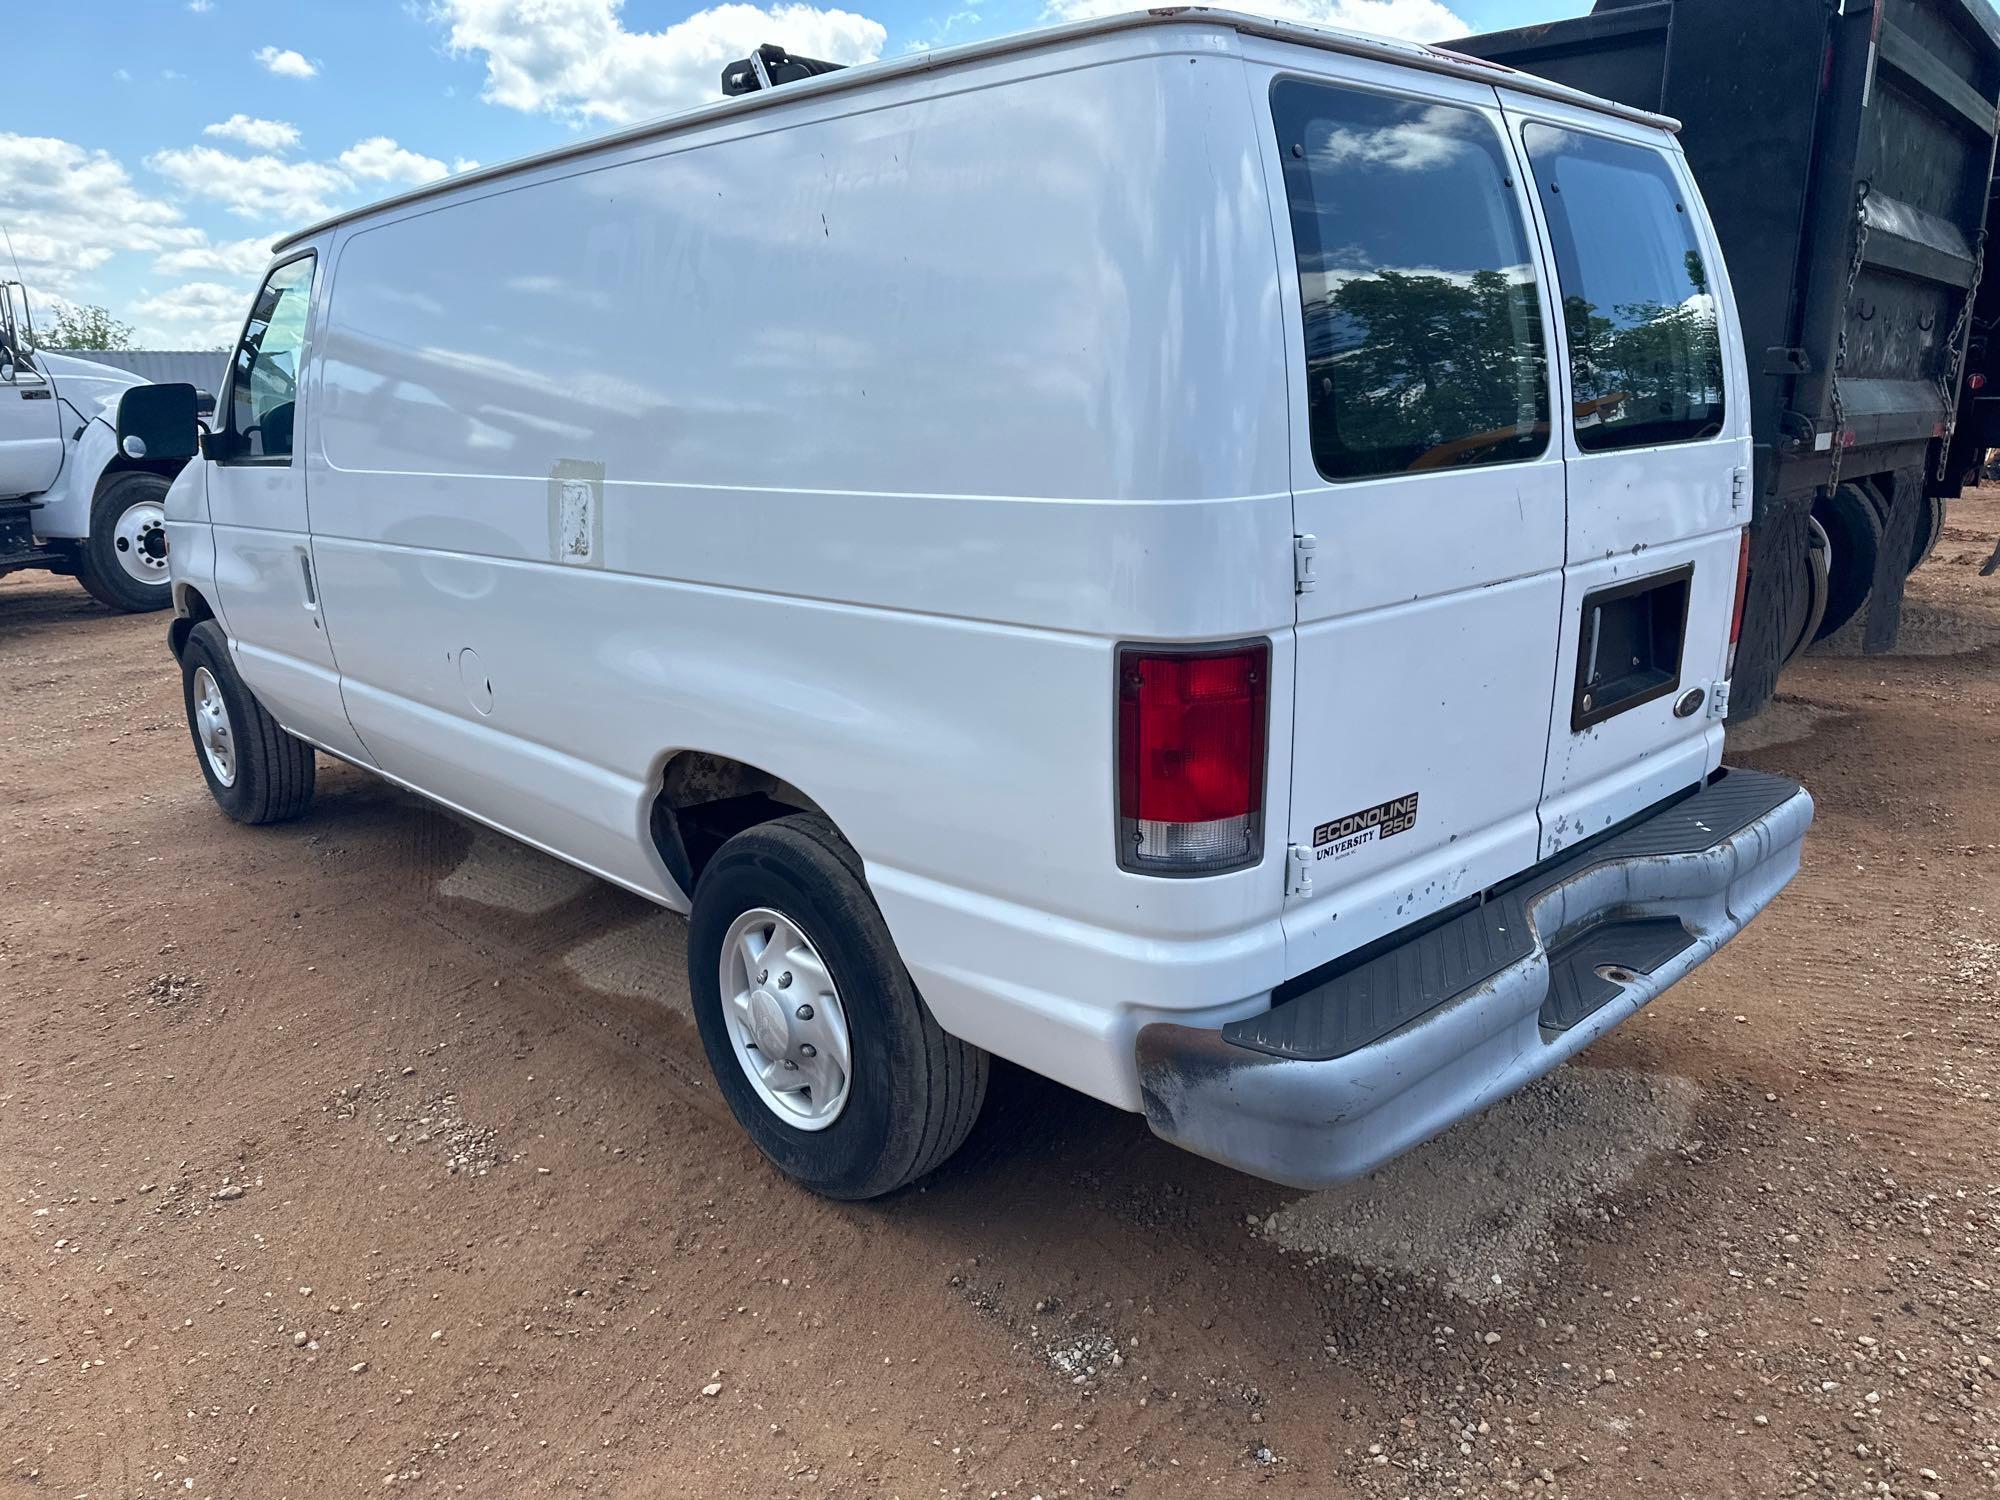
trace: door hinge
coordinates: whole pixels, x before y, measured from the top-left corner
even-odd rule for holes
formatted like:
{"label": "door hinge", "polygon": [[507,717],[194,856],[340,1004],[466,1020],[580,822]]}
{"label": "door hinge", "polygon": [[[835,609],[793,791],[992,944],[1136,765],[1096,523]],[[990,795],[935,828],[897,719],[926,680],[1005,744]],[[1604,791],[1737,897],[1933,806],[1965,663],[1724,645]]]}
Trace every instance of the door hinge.
{"label": "door hinge", "polygon": [[1295,534],[1293,555],[1295,594],[1302,594],[1313,591],[1316,587],[1315,556],[1317,545],[1316,534]]}
{"label": "door hinge", "polygon": [[1708,697],[1708,718],[1721,720],[1727,717],[1730,699],[1730,681],[1723,680],[1711,684]]}
{"label": "door hinge", "polygon": [[1286,894],[1287,899],[1302,899],[1310,896],[1312,892],[1311,863],[1312,851],[1304,845],[1291,845],[1288,852]]}
{"label": "door hinge", "polygon": [[1740,511],[1746,508],[1749,478],[1749,469],[1738,466],[1732,473],[1732,510]]}

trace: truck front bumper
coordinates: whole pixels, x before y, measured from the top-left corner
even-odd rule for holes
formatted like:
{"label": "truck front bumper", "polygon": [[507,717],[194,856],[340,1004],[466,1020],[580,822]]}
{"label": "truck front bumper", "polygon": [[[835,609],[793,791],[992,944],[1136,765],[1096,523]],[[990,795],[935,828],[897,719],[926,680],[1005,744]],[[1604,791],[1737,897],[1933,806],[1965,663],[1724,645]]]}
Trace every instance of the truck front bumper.
{"label": "truck front bumper", "polygon": [[1137,1057],[1147,1118],[1156,1135],[1199,1154],[1272,1181],[1310,1190],[1364,1173],[1552,1069],[1632,1014],[1739,932],[1795,874],[1814,804],[1797,784],[1767,773],[1727,769],[1697,790],[1578,852],[1570,852],[1404,940],[1376,946],[1263,1013],[1214,1030],[1156,1021],[1139,1031]]}

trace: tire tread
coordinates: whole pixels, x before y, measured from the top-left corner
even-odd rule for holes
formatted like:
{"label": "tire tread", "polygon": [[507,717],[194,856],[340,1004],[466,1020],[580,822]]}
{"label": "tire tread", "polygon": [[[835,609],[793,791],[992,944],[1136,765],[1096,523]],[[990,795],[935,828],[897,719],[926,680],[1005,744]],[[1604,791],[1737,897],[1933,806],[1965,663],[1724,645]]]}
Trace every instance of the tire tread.
{"label": "tire tread", "polygon": [[[826,1196],[853,1201],[875,1198],[895,1191],[933,1172],[962,1145],[977,1119],[987,1085],[989,1062],[985,1051],[946,1033],[935,1020],[902,965],[870,891],[859,854],[822,814],[798,812],[760,824],[737,835],[710,862],[695,892],[694,937],[689,946],[690,979],[700,1008],[712,955],[701,952],[700,933],[714,922],[702,914],[711,874],[777,860],[794,880],[804,876],[833,910],[823,916],[844,925],[893,994],[900,996],[902,1067],[889,1084],[888,1108],[893,1124],[869,1154],[836,1171],[812,1176],[794,1170],[799,1180]],[[705,1046],[728,1096],[734,1059],[710,1039],[706,1011],[699,1012]],[[763,1125],[761,1114],[748,1121],[732,1099],[732,1107],[755,1139]],[[731,845],[743,851],[732,864]]]}
{"label": "tire tread", "polygon": [[225,695],[234,699],[231,710],[240,749],[237,788],[243,795],[234,798],[210,785],[218,801],[234,820],[255,826],[296,819],[310,807],[316,786],[316,764],[314,748],[283,729],[236,674],[226,638],[217,622],[206,619],[196,624],[183,651],[184,672],[191,673],[198,661],[207,663],[223,682]]}
{"label": "tire tread", "polygon": [[[919,1021],[923,1031],[927,1071],[921,1101],[924,1114],[909,1161],[887,1192],[927,1176],[957,1151],[974,1126],[987,1086],[989,1059],[986,1052],[943,1031],[925,1006],[919,1005]],[[865,871],[858,854],[823,815],[803,813],[776,820],[775,825],[796,829],[840,860],[865,888]]]}

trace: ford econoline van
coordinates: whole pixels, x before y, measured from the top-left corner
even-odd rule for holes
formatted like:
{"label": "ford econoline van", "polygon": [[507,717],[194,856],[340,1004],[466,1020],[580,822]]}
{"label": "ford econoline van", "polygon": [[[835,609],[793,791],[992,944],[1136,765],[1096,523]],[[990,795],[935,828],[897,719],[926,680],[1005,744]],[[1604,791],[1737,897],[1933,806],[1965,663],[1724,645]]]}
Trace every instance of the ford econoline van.
{"label": "ford econoline van", "polygon": [[1135,1113],[1167,1140],[1257,1175],[1306,1187],[1361,1173],[1579,1052],[1737,934],[1795,873],[1812,803],[1795,784],[1721,764],[1752,454],[1743,357],[1725,266],[1668,122],[1440,51],[1210,11],[1174,8],[799,78],[669,119],[411,192],[285,239],[254,301],[213,425],[167,501],[176,649],[200,771],[225,813],[255,824],[306,810],[318,753],[342,758],[688,916],[692,1000],[714,1077],[743,1128],[785,1173],[839,1198],[881,1195],[937,1167],[974,1123],[994,1055]]}

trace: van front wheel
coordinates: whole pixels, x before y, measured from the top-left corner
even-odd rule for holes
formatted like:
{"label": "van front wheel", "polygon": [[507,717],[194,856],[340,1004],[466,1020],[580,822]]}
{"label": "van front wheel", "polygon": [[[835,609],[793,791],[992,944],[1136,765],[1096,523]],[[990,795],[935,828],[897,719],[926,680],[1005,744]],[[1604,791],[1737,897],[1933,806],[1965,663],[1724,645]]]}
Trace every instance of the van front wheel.
{"label": "van front wheel", "polygon": [[284,730],[251,694],[234,669],[225,635],[213,619],[195,624],[181,652],[184,702],[198,762],[214,801],[234,820],[251,825],[281,821],[300,816],[311,803],[315,784],[314,749]]}
{"label": "van front wheel", "polygon": [[737,1121],[776,1166],[812,1191],[849,1201],[882,1196],[927,1174],[958,1149],[976,1118],[987,1085],[988,1059],[984,1051],[943,1033],[916,991],[864,881],[859,857],[825,818],[802,813],[751,828],[724,843],[700,876],[691,911],[688,954],[695,1015],[711,1070]]}

